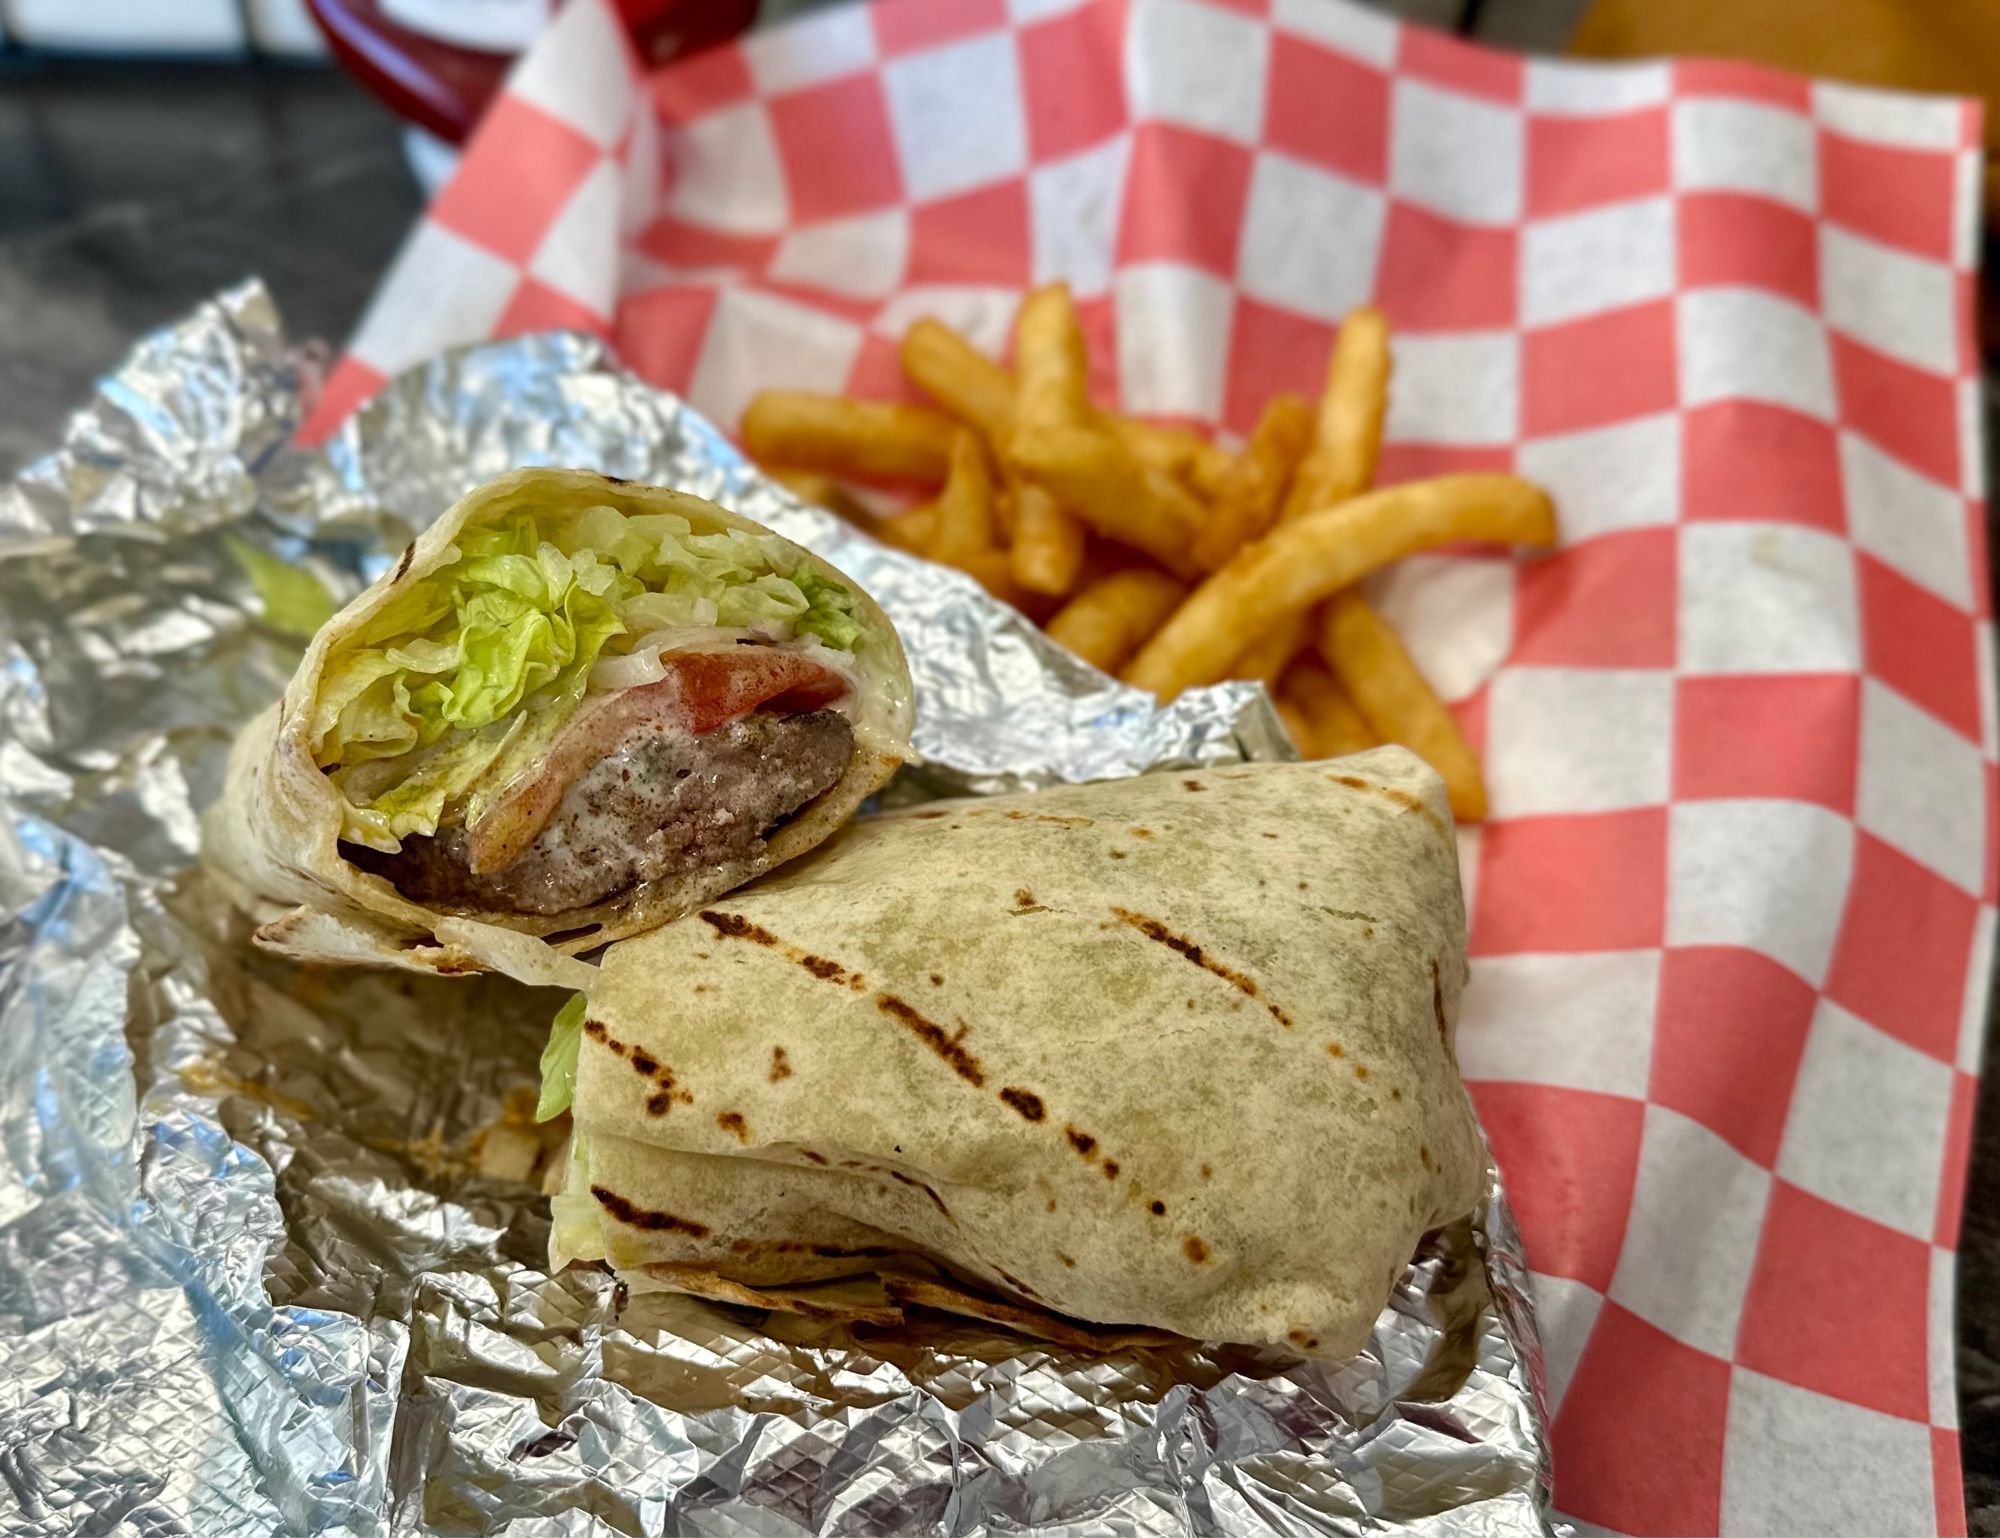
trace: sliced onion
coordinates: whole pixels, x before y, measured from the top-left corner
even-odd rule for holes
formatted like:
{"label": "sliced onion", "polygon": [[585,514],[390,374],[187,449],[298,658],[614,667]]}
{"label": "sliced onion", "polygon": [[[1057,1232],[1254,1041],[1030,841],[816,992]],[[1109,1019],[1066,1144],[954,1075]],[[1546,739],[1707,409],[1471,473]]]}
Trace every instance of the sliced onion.
{"label": "sliced onion", "polygon": [[680,652],[723,650],[753,638],[753,632],[743,628],[693,624],[658,629],[641,636],[628,653],[602,657],[592,668],[588,687],[595,694],[656,683],[666,676],[662,655]]}
{"label": "sliced onion", "polygon": [[853,703],[860,696],[861,684],[853,653],[829,646],[818,634],[807,632],[778,649],[799,653],[839,674],[848,685],[848,693],[830,708],[845,714],[851,714]]}
{"label": "sliced onion", "polygon": [[611,692],[655,683],[666,677],[666,669],[658,650],[639,650],[628,654],[601,658],[591,669],[589,685],[590,692]]}
{"label": "sliced onion", "polygon": [[668,652],[723,649],[758,638],[750,628],[713,625],[689,625],[658,629],[647,634],[636,644],[645,649]]}
{"label": "sliced onion", "polygon": [[628,653],[604,656],[592,667],[588,691],[597,695],[659,682],[668,675],[664,657],[677,653],[724,651],[750,640],[805,654],[845,676],[853,690],[858,684],[853,653],[828,646],[820,636],[810,633],[774,638],[773,631],[790,629],[768,623],[746,628],[694,624],[656,629],[639,638]]}

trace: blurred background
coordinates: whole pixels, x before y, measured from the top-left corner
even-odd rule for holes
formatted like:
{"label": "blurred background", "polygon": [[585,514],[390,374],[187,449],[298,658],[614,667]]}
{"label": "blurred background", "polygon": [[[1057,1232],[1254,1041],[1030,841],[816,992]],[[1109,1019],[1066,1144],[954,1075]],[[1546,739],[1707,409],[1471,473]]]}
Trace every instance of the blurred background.
{"label": "blurred background", "polygon": [[[426,194],[451,168],[454,149],[516,53],[543,23],[556,0],[0,0],[0,405],[0,473],[9,473],[50,446],[67,412],[137,335],[251,273],[271,284],[293,333],[340,341],[348,332]],[[655,58],[840,0],[621,0],[639,46]],[[1573,31],[1586,0],[1396,0],[1381,9],[1509,46],[1560,49]]]}

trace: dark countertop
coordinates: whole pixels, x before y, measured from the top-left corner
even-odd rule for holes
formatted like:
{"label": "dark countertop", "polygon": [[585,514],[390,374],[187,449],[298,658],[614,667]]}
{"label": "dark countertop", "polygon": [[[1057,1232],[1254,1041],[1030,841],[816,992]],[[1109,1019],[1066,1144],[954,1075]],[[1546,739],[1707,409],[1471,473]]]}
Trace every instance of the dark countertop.
{"label": "dark countertop", "polygon": [[259,274],[270,284],[293,336],[344,339],[422,203],[391,118],[341,73],[318,67],[24,61],[0,58],[0,463],[4,475],[53,445],[67,413],[140,334],[177,317],[238,279]]}
{"label": "dark countertop", "polygon": [[[301,66],[33,64],[5,57],[0,66],[0,475],[53,445],[67,412],[139,334],[178,316],[237,279],[257,274],[269,282],[294,336],[343,340],[421,204],[392,120],[355,86],[333,71]],[[2000,1074],[1982,1085],[1961,1247],[1958,1369],[1970,1532],[2000,1536]],[[1539,9],[1567,15],[1575,0],[1540,0]],[[1430,18],[1437,5],[1413,2],[1399,8]],[[766,0],[770,11],[801,8],[801,0]]]}
{"label": "dark countertop", "polygon": [[[1968,1529],[1973,1538],[1991,1538],[2000,1533],[2000,1087],[2000,1074],[1988,1072],[1979,1091],[1957,1279],[1958,1339],[1956,1358]],[[1989,444],[1999,426],[1989,405]]]}

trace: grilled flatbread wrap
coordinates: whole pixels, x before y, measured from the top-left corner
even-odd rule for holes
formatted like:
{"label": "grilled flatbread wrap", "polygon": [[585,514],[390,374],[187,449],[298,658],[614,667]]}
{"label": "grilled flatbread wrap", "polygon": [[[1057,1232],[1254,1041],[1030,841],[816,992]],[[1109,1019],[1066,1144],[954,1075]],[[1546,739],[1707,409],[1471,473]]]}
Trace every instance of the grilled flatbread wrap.
{"label": "grilled flatbread wrap", "polygon": [[817,845],[890,777],[907,752],[912,690],[900,641],[879,606],[833,567],[749,520],[688,494],[564,469],[522,469],[472,491],[413,543],[396,566],[321,628],[281,699],[247,727],[232,750],[224,795],[204,819],[204,854],[232,892],[260,920],[259,942],[301,959],[377,962],[424,970],[467,971],[547,940],[570,953],[650,929]]}
{"label": "grilled flatbread wrap", "polygon": [[545,1061],[544,1110],[572,1101],[575,1133],[554,1203],[553,1262],[603,1259],[640,1284],[724,1296],[864,1273],[895,1277],[928,1266],[997,1299],[1072,1319],[1345,1358],[1357,1350],[1424,1232],[1470,1212],[1483,1191],[1484,1150],[1452,1051],[1466,940],[1454,842],[1441,781],[1404,749],[1326,763],[1232,767],[926,807],[858,822],[808,859],[658,931],[611,948],[588,991],[562,1013]]}

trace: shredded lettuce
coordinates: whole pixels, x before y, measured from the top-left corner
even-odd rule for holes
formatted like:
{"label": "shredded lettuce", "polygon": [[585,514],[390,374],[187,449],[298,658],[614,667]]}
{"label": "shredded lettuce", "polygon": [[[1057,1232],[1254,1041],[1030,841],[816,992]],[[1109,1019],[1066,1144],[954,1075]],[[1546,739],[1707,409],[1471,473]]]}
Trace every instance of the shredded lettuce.
{"label": "shredded lettuce", "polygon": [[647,591],[629,600],[621,607],[621,616],[633,633],[642,635],[655,631],[687,626],[712,626],[719,623],[719,608],[716,602],[699,594],[690,587],[669,591]]}
{"label": "shredded lettuce", "polygon": [[779,570],[796,556],[781,540],[734,530],[697,534],[683,517],[661,514],[628,516],[607,505],[565,515],[521,512],[461,531],[450,561],[385,604],[354,644],[329,657],[313,715],[316,762],[338,782],[353,809],[343,836],[392,852],[408,834],[433,835],[447,814],[487,802],[525,758],[539,752],[583,699],[599,657],[638,637],[677,625],[753,628],[776,641],[807,633],[848,651],[863,637],[847,590],[802,566],[788,577]]}
{"label": "shredded lettuce", "polygon": [[[624,632],[618,602],[641,591],[640,584],[587,550],[569,556],[539,537],[532,518],[519,514],[495,526],[465,530],[455,559],[369,627],[376,644],[358,646],[330,659],[321,686],[314,721],[321,767],[333,768],[431,746],[453,728],[476,732],[510,714],[528,694],[549,687],[580,697],[588,671],[610,638]],[[431,634],[382,634],[418,617],[431,621]]]}
{"label": "shredded lettuce", "polygon": [[541,1059],[542,1082],[536,1115],[537,1122],[545,1122],[569,1109],[573,1098],[586,1005],[586,995],[577,992],[559,1011],[552,1022],[550,1038]]}
{"label": "shredded lettuce", "polygon": [[801,566],[791,580],[805,598],[807,607],[794,623],[799,631],[816,635],[830,647],[851,652],[855,650],[862,633],[860,625],[853,616],[853,598],[845,587],[821,576],[808,567]]}

